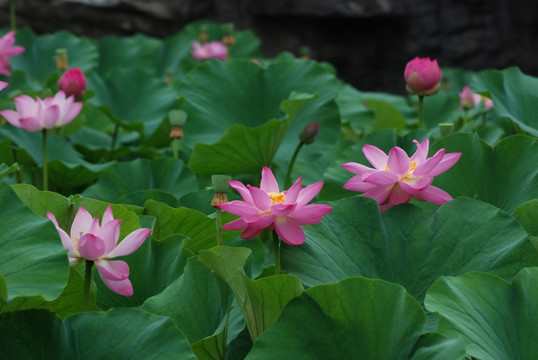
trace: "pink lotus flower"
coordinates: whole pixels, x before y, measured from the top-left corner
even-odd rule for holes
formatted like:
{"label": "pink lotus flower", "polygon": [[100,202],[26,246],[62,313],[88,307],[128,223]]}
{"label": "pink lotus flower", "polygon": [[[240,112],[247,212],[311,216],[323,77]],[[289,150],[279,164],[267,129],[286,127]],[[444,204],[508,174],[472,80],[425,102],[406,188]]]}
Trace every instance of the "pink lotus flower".
{"label": "pink lotus flower", "polygon": [[473,92],[471,91],[469,86],[464,86],[462,90],[459,94],[460,98],[460,108],[463,110],[469,110],[475,107],[482,101],[484,102],[484,107],[485,111],[489,111],[493,106],[493,101],[489,98]]}
{"label": "pink lotus flower", "polygon": [[410,158],[399,146],[391,149],[388,156],[380,149],[369,144],[363,147],[363,152],[369,162],[373,165],[374,169],[354,162],[350,162],[342,165],[343,168],[358,175],[351,178],[343,187],[348,190],[364,192],[363,196],[369,197],[378,201],[381,212],[395,205],[409,202],[412,197],[420,201],[426,201],[439,205],[453,199],[448,193],[432,185],[433,178],[449,169],[459,160],[461,153],[451,153],[445,154],[445,149],[439,150],[434,156],[427,158],[429,147],[429,140],[425,139],[422,143],[413,140],[417,147],[415,154]]}
{"label": "pink lotus flower", "polygon": [[64,92],[68,96],[73,95],[76,101],[82,98],[86,89],[87,81],[85,76],[82,71],[78,68],[70,68],[60,77],[57,84],[59,89]]}
{"label": "pink lotus flower", "polygon": [[0,81],[0,91],[1,91],[9,85],[8,83]]}
{"label": "pink lotus flower", "polygon": [[407,64],[405,69],[404,76],[407,86],[407,91],[413,94],[416,94],[420,96],[432,95],[438,92],[441,85],[442,73],[441,69],[438,65],[436,60],[430,60],[430,58],[422,58],[416,57]]}
{"label": "pink lotus flower", "polygon": [[191,54],[198,60],[202,60],[206,59],[213,58],[219,59],[224,61],[227,58],[228,50],[227,46],[221,42],[217,41],[207,43],[203,44],[196,42],[192,42],[192,48]]}
{"label": "pink lotus flower", "polygon": [[47,218],[53,222],[60,235],[63,246],[67,249],[70,265],[74,265],[84,259],[93,261],[104,283],[113,291],[124,296],[132,296],[133,292],[132,284],[128,278],[129,274],[129,268],[127,262],[120,260],[110,261],[115,257],[128,255],[137,250],[151,233],[151,229],[143,228],[134,231],[127,236],[118,244],[121,220],[114,219],[111,206],[108,206],[102,217],[101,227],[97,217],[93,218],[83,207],[79,208],[72,225],[69,236],[64,230],[60,228],[54,215],[48,211]]}
{"label": "pink lotus flower", "polygon": [[223,230],[244,230],[241,237],[245,239],[251,239],[261,234],[264,229],[274,229],[282,240],[289,245],[299,245],[305,242],[305,235],[300,226],[319,223],[324,215],[331,211],[332,207],[322,204],[306,204],[316,196],[323,186],[323,181],[301,188],[302,177],[298,179],[287,191],[280,192],[278,184],[271,170],[267,167],[263,167],[260,188],[248,185],[246,187],[239,181],[229,181],[230,186],[239,192],[243,199],[242,201],[235,201],[218,205],[219,209],[242,217],[223,226]]}
{"label": "pink lotus flower", "polygon": [[74,102],[73,96],[66,98],[64,91],[59,91],[54,97],[50,97],[43,100],[39,98],[33,99],[29,96],[25,95],[18,96],[14,100],[17,111],[9,110],[0,111],[0,114],[10,123],[14,126],[23,128],[30,132],[59,127],[67,124],[74,120],[79,113],[82,107],[82,103]]}
{"label": "pink lotus flower", "polygon": [[9,62],[8,58],[18,55],[24,52],[26,50],[20,46],[12,46],[15,41],[15,31],[10,31],[1,38],[0,39],[0,74],[2,75],[11,76],[11,66]]}

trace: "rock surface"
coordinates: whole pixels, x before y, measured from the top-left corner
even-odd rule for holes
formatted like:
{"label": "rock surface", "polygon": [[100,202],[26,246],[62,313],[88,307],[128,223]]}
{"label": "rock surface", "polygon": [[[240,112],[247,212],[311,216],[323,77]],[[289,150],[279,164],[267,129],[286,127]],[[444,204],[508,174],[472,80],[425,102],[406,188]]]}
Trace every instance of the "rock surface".
{"label": "rock surface", "polygon": [[[332,63],[337,69],[339,76],[359,89],[404,93],[403,70],[407,61],[417,56],[437,58],[441,66],[460,67],[471,70],[490,68],[501,68],[517,65],[527,74],[538,76],[538,9],[532,0],[511,1],[497,0],[444,0],[427,2],[415,0],[274,0],[268,1],[222,0],[16,0],[18,26],[29,26],[37,33],[46,33],[66,29],[78,35],[96,38],[106,35],[129,35],[140,32],[157,37],[163,37],[177,32],[188,22],[199,19],[208,19],[221,22],[234,22],[237,29],[251,29],[261,38],[264,55],[270,57],[286,50],[298,55],[301,46],[309,46],[311,58]],[[0,28],[9,27],[9,0],[0,0]]]}

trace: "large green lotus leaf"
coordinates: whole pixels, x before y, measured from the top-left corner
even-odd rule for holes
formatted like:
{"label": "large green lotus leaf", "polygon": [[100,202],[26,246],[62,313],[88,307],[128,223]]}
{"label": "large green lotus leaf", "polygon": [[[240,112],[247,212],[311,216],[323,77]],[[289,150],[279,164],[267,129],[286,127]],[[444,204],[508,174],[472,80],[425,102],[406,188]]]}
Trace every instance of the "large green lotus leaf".
{"label": "large green lotus leaf", "polygon": [[[208,249],[217,245],[215,219],[209,217],[198,210],[190,209],[185,207],[173,208],[163,203],[152,200],[148,200],[145,205],[145,213],[157,219],[154,229],[153,236],[157,239],[161,240],[172,235],[184,235],[188,237],[183,244],[184,247],[195,253],[202,249]],[[222,234],[224,242],[234,237],[237,232],[229,231],[224,231]],[[223,213],[223,224],[233,220],[237,217],[227,213]]]}
{"label": "large green lotus leaf", "polygon": [[10,62],[12,66],[13,70],[20,70],[24,72],[27,82],[33,89],[40,90],[51,75],[60,73],[56,65],[55,55],[57,49],[66,49],[68,56],[68,64],[70,68],[79,68],[84,72],[91,70],[97,65],[99,54],[96,46],[88,38],[80,38],[66,31],[60,31],[53,34],[49,34],[37,36],[28,28],[17,29],[16,36],[16,44],[24,47],[26,51],[20,55],[10,58]]}
{"label": "large green lotus leaf", "polygon": [[4,163],[1,163],[0,166],[0,178],[1,178],[12,173],[19,171],[20,169],[19,165],[17,163],[11,164],[13,165],[8,165]]}
{"label": "large green lotus leaf", "polygon": [[518,67],[511,67],[503,70],[488,70],[477,73],[472,79],[470,86],[474,92],[486,92],[490,94],[494,104],[492,111],[501,116],[510,118],[520,129],[534,136],[538,136],[538,121],[536,114],[538,111],[538,78],[523,74]]}
{"label": "large green lotus leaf", "polygon": [[364,101],[365,107],[374,111],[374,122],[371,130],[377,130],[390,128],[394,128],[399,134],[402,132],[406,125],[405,119],[398,109],[386,102],[381,100],[372,99]]}
{"label": "large green lotus leaf", "polygon": [[362,152],[362,147],[367,144],[376,146],[388,154],[391,148],[398,146],[402,148],[409,154],[415,153],[416,147],[412,141],[415,139],[422,141],[426,135],[424,131],[412,132],[403,137],[399,137],[394,129],[386,129],[373,132],[369,134],[360,141],[344,150],[337,159],[326,170],[324,176],[324,186],[320,193],[320,198],[326,200],[333,200],[356,195],[357,193],[343,188],[343,186],[354,174],[342,168],[341,165],[348,162],[356,162],[372,167]]}
{"label": "large green lotus leaf", "polygon": [[501,210],[489,204],[463,197],[447,202],[433,212],[411,204],[398,205],[380,214],[377,203],[372,199],[357,196],[332,203],[333,210],[323,217],[322,223],[305,227],[306,243],[298,247],[283,247],[281,253],[283,271],[298,275],[306,286],[334,282],[350,276],[363,276],[383,279],[403,285],[407,291],[419,300],[423,298],[428,287],[441,275],[459,275],[469,271],[482,271],[494,273],[510,280],[522,267],[538,265],[538,252],[529,241],[526,233],[515,219]]}
{"label": "large green lotus leaf", "polygon": [[455,360],[461,360],[466,358],[465,345],[462,339],[458,337],[456,338],[448,338],[437,333],[426,333],[421,336],[416,344],[411,360],[446,360],[450,359]]}
{"label": "large green lotus leaf", "polygon": [[451,169],[435,178],[434,184],[446,191],[454,197],[459,196],[467,196],[490,203],[510,213],[512,213],[521,203],[538,198],[538,166],[538,144],[536,138],[522,135],[514,135],[501,140],[494,148],[481,141],[477,135],[467,134],[454,134],[438,139],[431,147],[430,154],[434,154],[439,148],[445,148],[447,152],[462,152],[461,158]]}
{"label": "large green lotus leaf", "polygon": [[[83,196],[113,203],[118,203],[127,195],[154,189],[162,190],[177,198],[190,191],[198,189],[198,185],[196,179],[189,169],[184,166],[182,161],[169,158],[162,158],[152,160],[141,158],[130,161],[117,163],[107,168],[96,183],[82,192]],[[137,202],[126,202],[134,205],[143,206],[146,199],[143,197]]]}
{"label": "large green lotus leaf", "polygon": [[142,34],[137,34],[131,37],[124,37],[108,36],[104,37],[97,42],[100,54],[99,63],[97,70],[102,76],[106,76],[118,68],[123,68],[127,67],[132,68],[149,69],[153,69],[158,61],[158,57],[162,50],[163,44],[162,40],[146,36]]}
{"label": "large green lotus leaf", "polygon": [[1,222],[0,229],[0,308],[8,304],[18,297],[39,297],[48,302],[59,297],[67,283],[69,269],[66,251],[63,247],[58,233],[50,221],[35,214],[21,201],[10,187],[4,183],[0,183]]}
{"label": "large green lotus leaf", "polygon": [[91,312],[79,314],[66,318],[63,322],[52,314],[43,310],[10,313],[0,319],[0,358],[5,359],[34,359],[38,358],[59,359],[168,359],[196,359],[187,340],[168,317],[156,316],[138,309],[114,309],[104,313]]}
{"label": "large green lotus leaf", "polygon": [[385,281],[362,278],[349,278],[333,284],[315,286],[309,289],[302,295],[289,303],[276,323],[259,337],[246,359],[386,359],[408,359],[425,325],[426,317],[419,303],[400,286]]}
{"label": "large green lotus leaf", "polygon": [[531,240],[535,245],[538,249],[538,222],[536,221],[538,212],[538,199],[534,199],[524,203],[517,207],[513,214],[513,215],[527,232]]}
{"label": "large green lotus leaf", "polygon": [[424,121],[425,127],[429,129],[436,127],[440,123],[454,123],[462,113],[459,109],[460,103],[460,97],[456,94],[452,94],[443,90],[442,90],[433,96],[426,96],[423,101],[424,111]]}
{"label": "large green lotus leaf", "polygon": [[260,278],[256,280],[249,279],[244,272],[243,267],[251,252],[248,248],[233,248],[225,246],[221,246],[206,250],[200,250],[199,261],[209,267],[213,272],[227,283],[233,292],[246,323],[253,342],[267,329],[275,323],[287,303],[292,299],[300,295],[303,291],[303,286],[298,277],[287,274],[282,274]]}
{"label": "large green lotus leaf", "polygon": [[89,100],[92,104],[109,108],[114,120],[120,125],[130,129],[135,129],[140,131],[148,137],[157,129],[170,110],[177,106],[177,96],[173,88],[164,83],[164,81],[153,76],[144,70],[136,68],[116,69],[101,78],[95,71],[87,75],[88,87],[95,92],[95,96]]}
{"label": "large green lotus leaf", "polygon": [[[62,318],[71,315],[79,313],[83,311],[84,295],[84,274],[79,273],[76,267],[70,267],[68,282],[60,296],[56,299],[48,302],[41,297],[31,297],[17,298],[10,302],[7,306],[1,307],[0,312],[8,312],[20,310],[37,309],[47,309]],[[91,287],[87,310],[92,311],[96,311],[100,309],[96,306],[95,291]]]}
{"label": "large green lotus leaf", "polygon": [[227,344],[236,337],[239,332],[243,330],[245,325],[240,312],[236,306],[232,311],[234,296],[227,284],[219,278],[208,268],[194,258],[188,260],[188,262],[183,275],[159,294],[146,300],[141,309],[154,314],[168,316],[172,318],[177,326],[187,338],[191,344],[197,343],[204,346],[192,346],[199,359],[203,354],[212,353],[218,353],[221,359]]}
{"label": "large green lotus leaf", "polygon": [[438,329],[440,333],[450,337],[462,337],[466,344],[467,354],[475,358],[484,359],[534,359],[538,351],[538,343],[535,338],[538,330],[538,268],[527,268],[521,270],[510,283],[492,274],[473,272],[457,277],[442,277],[433,284],[426,295],[425,304],[428,310],[439,313],[440,317]]}
{"label": "large green lotus leaf", "polygon": [[349,124],[350,126],[356,133],[361,135],[370,132],[375,119],[375,115],[373,110],[367,108],[363,102],[361,93],[350,85],[344,85],[336,98],[336,102],[338,106],[341,118],[342,124]]}
{"label": "large green lotus leaf", "polygon": [[[238,60],[222,62],[214,60],[205,62],[188,74],[182,81],[178,90],[179,95],[185,97],[184,109],[189,117],[184,127],[185,135],[183,141],[188,147],[193,147],[198,143],[193,152],[193,158],[199,148],[205,150],[204,155],[214,148],[223,161],[238,168],[229,172],[242,170],[234,163],[238,161],[242,163],[259,164],[256,173],[266,161],[273,159],[274,152],[279,149],[274,158],[275,164],[284,172],[292,154],[299,142],[298,136],[305,126],[317,120],[320,120],[320,131],[314,143],[304,147],[299,154],[298,161],[314,161],[326,151],[333,147],[340,134],[340,125],[338,111],[334,98],[342,84],[318,63],[311,61],[297,61],[271,64],[264,68],[251,62]],[[289,115],[284,121],[292,122],[288,129],[277,126],[283,123],[281,110]],[[265,131],[280,131],[273,134],[256,131],[261,126],[265,126]],[[204,173],[209,174],[217,173],[208,166]],[[306,103],[306,99],[316,94],[316,98]],[[226,153],[224,149],[233,149],[234,153]],[[241,138],[249,134],[248,141]],[[232,157],[233,161],[226,159],[225,155]],[[304,94],[293,101],[297,94]],[[241,148],[233,143],[241,144]]]}

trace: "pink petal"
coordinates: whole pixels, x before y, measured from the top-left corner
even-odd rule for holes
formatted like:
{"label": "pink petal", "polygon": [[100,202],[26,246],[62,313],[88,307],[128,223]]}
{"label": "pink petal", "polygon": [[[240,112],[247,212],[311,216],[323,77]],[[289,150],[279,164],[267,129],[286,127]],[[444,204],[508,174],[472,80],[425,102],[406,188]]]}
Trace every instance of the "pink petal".
{"label": "pink petal", "polygon": [[389,153],[387,162],[387,166],[390,171],[395,173],[400,176],[404,176],[408,173],[410,166],[410,160],[404,150],[398,147],[394,147]]}
{"label": "pink petal", "polygon": [[79,238],[85,233],[89,232],[93,222],[93,218],[83,207],[79,207],[71,228],[70,233],[70,237],[73,239]]}
{"label": "pink petal", "polygon": [[228,181],[229,185],[237,191],[242,197],[245,202],[252,204],[254,204],[254,203],[251,196],[249,191],[241,182],[237,181]]}
{"label": "pink petal", "polygon": [[108,205],[103,215],[101,223],[101,226],[103,226],[108,222],[114,220],[112,209],[111,205]]}
{"label": "pink petal", "polygon": [[260,213],[260,209],[256,208],[254,204],[250,204],[243,201],[235,200],[230,202],[218,205],[219,209],[223,210],[229,213],[240,216],[252,215],[256,215]]}
{"label": "pink petal", "polygon": [[418,193],[431,184],[433,177],[423,176],[425,177],[415,177],[408,179],[399,182],[399,186],[406,192],[410,194],[414,195]]}
{"label": "pink petal", "polygon": [[33,132],[38,131],[43,129],[43,125],[34,117],[27,117],[25,118],[20,118],[19,121],[20,127],[21,127],[30,132]]}
{"label": "pink petal", "polygon": [[0,91],[7,87],[9,84],[5,82],[1,81],[0,82]]}
{"label": "pink petal", "polygon": [[431,176],[435,176],[444,172],[450,168],[458,161],[461,156],[462,153],[447,153],[443,158],[436,167],[429,172],[430,177]]}
{"label": "pink petal", "polygon": [[358,175],[353,177],[349,180],[343,185],[343,188],[349,190],[363,192],[370,190],[377,187],[376,185],[363,182],[362,178],[361,180],[361,175]]}
{"label": "pink petal", "polygon": [[272,204],[271,211],[272,213],[278,216],[288,216],[294,212],[296,208],[296,204],[287,204],[289,205],[283,204],[278,203],[273,205]]}
{"label": "pink petal", "polygon": [[413,140],[417,147],[416,151],[411,158],[411,161],[414,161],[420,164],[427,158],[427,155],[429,151],[429,140],[425,138],[422,143],[418,144],[420,143],[416,140]]}
{"label": "pink petal", "polygon": [[262,175],[260,185],[260,189],[267,193],[272,193],[270,192],[278,193],[280,192],[278,184],[272,172],[268,167],[264,166],[262,170]]}
{"label": "pink petal", "polygon": [[387,164],[388,157],[383,151],[376,147],[368,144],[363,146],[362,150],[365,156],[368,160],[375,168],[379,170],[383,170]]}
{"label": "pink petal", "polygon": [[55,217],[52,213],[48,212],[47,213],[47,218],[52,221],[56,228],[61,238],[62,244],[64,248],[68,250],[68,256],[75,257],[79,255],[74,245],[73,241],[65,231],[59,227],[58,223]]}
{"label": "pink petal", "polygon": [[287,191],[283,191],[286,197],[284,203],[284,204],[288,205],[289,204],[294,204],[296,203],[299,192],[302,190],[301,185],[302,181],[302,177],[300,177]]}
{"label": "pink petal", "polygon": [[376,170],[361,164],[353,162],[349,162],[341,165],[344,169],[356,174],[360,174],[359,175],[364,173],[368,174],[376,171]]}
{"label": "pink petal", "polygon": [[267,215],[263,215],[256,217],[258,218],[253,218],[245,219],[245,221],[248,225],[249,228],[258,229],[265,229],[271,227],[275,218],[275,214],[265,214]]}
{"label": "pink petal", "polygon": [[43,109],[43,111],[41,115],[42,117],[42,121],[45,128],[51,128],[55,127],[59,119],[60,112],[60,108],[56,105],[51,106]]}
{"label": "pink petal", "polygon": [[399,185],[400,184],[396,184],[393,188],[390,194],[389,201],[392,204],[398,204],[407,203],[411,199],[412,195],[404,191]]}
{"label": "pink petal", "polygon": [[318,182],[308,186],[300,191],[297,200],[297,208],[301,207],[305,205],[315,197],[319,192],[323,186],[325,182]]}
{"label": "pink petal", "polygon": [[248,226],[249,225],[245,222],[241,218],[230,222],[226,224],[221,228],[224,230],[243,230],[247,228]]}
{"label": "pink petal", "polygon": [[65,125],[73,121],[81,111],[83,104],[78,102],[75,102],[70,106],[66,115],[65,114],[65,118],[61,119],[59,125]]}
{"label": "pink petal", "polygon": [[269,211],[271,207],[272,203],[271,199],[268,194],[268,193],[264,191],[259,188],[253,186],[249,186],[248,188],[250,192],[254,202],[255,206],[262,211]]}
{"label": "pink petal", "polygon": [[105,278],[112,280],[117,280],[115,281],[127,279],[129,275],[129,268],[128,264],[124,261],[120,260],[113,261],[103,260],[101,259],[94,262],[97,268],[102,279]]}
{"label": "pink petal", "polygon": [[365,183],[370,183],[375,185],[384,187],[394,185],[397,181],[398,183],[399,178],[395,173],[388,171],[382,171],[382,170],[374,173],[366,177],[364,180]]}
{"label": "pink petal", "polygon": [[20,46],[11,46],[10,48],[6,49],[3,53],[4,56],[8,57],[12,57],[20,54],[24,52],[25,52],[25,48]]}
{"label": "pink petal", "polygon": [[379,204],[383,204],[387,199],[393,187],[394,186],[389,186],[387,187],[377,187],[373,189],[369,190],[363,194],[361,196],[368,197],[375,199]]}
{"label": "pink petal", "polygon": [[105,254],[105,250],[106,246],[104,240],[90,233],[86,233],[79,239],[78,244],[78,248],[80,255],[84,258],[89,260],[93,260],[97,259],[101,257]]}
{"label": "pink petal", "polygon": [[120,280],[120,281],[111,280],[107,278],[101,277],[103,281],[108,288],[114,292],[119,294],[123,296],[127,296],[129,297],[133,295],[133,288],[131,283],[129,279]]}
{"label": "pink petal", "polygon": [[246,239],[252,239],[258,236],[262,233],[264,229],[257,229],[250,227],[249,227],[241,234],[241,238]]}
{"label": "pink petal", "polygon": [[437,205],[441,205],[447,201],[452,200],[452,197],[448,193],[443,190],[432,185],[431,185],[425,189],[418,194],[419,198],[423,200]]}
{"label": "pink petal", "polygon": [[135,230],[122,240],[119,244],[112,252],[108,253],[108,257],[111,258],[122,256],[130,254],[139,248],[148,236],[151,234],[152,230],[147,228],[140,228],[142,229]]}
{"label": "pink petal", "polygon": [[14,126],[19,127],[21,127],[19,120],[20,120],[20,117],[18,112],[11,110],[2,110],[4,111],[0,111],[0,113],[8,122]]}
{"label": "pink petal", "polygon": [[298,225],[309,225],[318,223],[322,220],[322,216],[326,215],[328,213],[333,209],[331,206],[323,204],[311,204],[301,208],[301,209],[295,212],[291,217]]}
{"label": "pink petal", "polygon": [[428,175],[430,171],[434,169],[439,163],[443,158],[445,154],[445,149],[441,149],[432,157],[427,159],[416,167],[413,171],[413,175]]}
{"label": "pink petal", "polygon": [[380,212],[382,212],[394,206],[394,205],[390,203],[388,203],[380,205]]}
{"label": "pink petal", "polygon": [[292,220],[286,217],[277,217],[275,220],[275,229],[277,233],[281,240],[290,245],[294,246],[303,244],[305,241],[305,236],[304,232],[299,225],[298,225]]}
{"label": "pink petal", "polygon": [[27,95],[22,95],[15,98],[14,101],[17,111],[21,117],[25,117],[36,116],[38,112],[38,103],[34,99]]}
{"label": "pink petal", "polygon": [[107,254],[114,250],[117,244],[120,234],[120,228],[122,220],[117,219],[107,222],[97,230],[94,234],[100,238],[104,240],[106,248],[105,249],[105,254]]}

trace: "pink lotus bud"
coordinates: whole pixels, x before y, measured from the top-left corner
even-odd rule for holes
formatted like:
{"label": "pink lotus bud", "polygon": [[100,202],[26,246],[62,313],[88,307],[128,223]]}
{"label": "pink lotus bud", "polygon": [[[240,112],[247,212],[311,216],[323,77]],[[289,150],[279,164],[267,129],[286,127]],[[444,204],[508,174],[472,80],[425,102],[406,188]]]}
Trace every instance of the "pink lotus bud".
{"label": "pink lotus bud", "polygon": [[436,60],[430,60],[430,58],[421,58],[417,57],[410,61],[405,68],[404,77],[407,84],[407,91],[413,94],[416,94],[420,96],[436,94],[441,86],[442,73],[441,69],[438,65]]}
{"label": "pink lotus bud", "polygon": [[319,131],[319,127],[320,121],[316,121],[306,126],[300,134],[299,137],[301,142],[305,144],[309,144],[313,143]]}
{"label": "pink lotus bud", "polygon": [[461,109],[465,110],[469,110],[473,108],[478,105],[481,100],[481,96],[475,93],[474,93],[470,90],[469,86],[464,86],[462,90],[463,91],[459,93],[460,99],[460,103]]}
{"label": "pink lotus bud", "polygon": [[481,96],[481,98],[484,102],[484,105],[485,111],[489,111],[492,107],[493,109],[494,104],[492,100],[492,99],[489,98],[485,96]]}
{"label": "pink lotus bud", "polygon": [[59,78],[58,83],[58,88],[66,94],[67,97],[73,95],[76,100],[80,99],[83,97],[87,84],[86,78],[83,73],[79,68],[70,68]]}
{"label": "pink lotus bud", "polygon": [[197,42],[192,42],[192,49],[191,54],[198,60],[202,60],[212,58],[214,58],[222,60],[226,60],[228,53],[228,49],[226,45],[221,42],[214,41],[209,43],[201,44]]}

